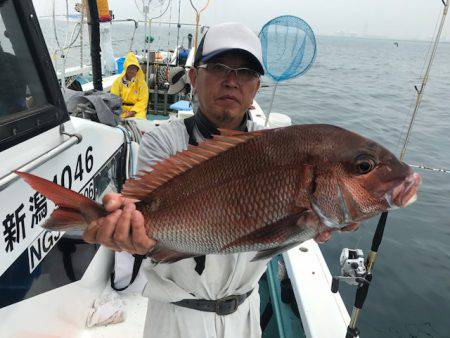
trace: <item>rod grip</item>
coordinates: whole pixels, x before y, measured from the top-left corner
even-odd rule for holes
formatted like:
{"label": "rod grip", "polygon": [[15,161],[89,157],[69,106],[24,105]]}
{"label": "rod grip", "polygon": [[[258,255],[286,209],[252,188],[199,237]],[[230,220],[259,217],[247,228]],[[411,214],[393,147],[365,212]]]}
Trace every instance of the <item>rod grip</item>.
{"label": "rod grip", "polygon": [[369,283],[363,283],[357,288],[354,306],[359,309],[362,309],[364,303],[368,293],[369,288],[370,282],[372,279],[372,274],[366,274],[366,279]]}
{"label": "rod grip", "polygon": [[344,338],[354,338],[358,336],[360,332],[357,328],[353,328],[349,327],[347,329],[346,337]]}

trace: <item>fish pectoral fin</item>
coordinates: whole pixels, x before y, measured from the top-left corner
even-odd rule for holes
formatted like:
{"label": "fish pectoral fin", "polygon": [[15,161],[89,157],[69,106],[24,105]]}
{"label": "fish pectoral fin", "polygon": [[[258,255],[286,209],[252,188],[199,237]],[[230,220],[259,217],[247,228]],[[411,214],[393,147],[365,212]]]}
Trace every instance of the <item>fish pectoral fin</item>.
{"label": "fish pectoral fin", "polygon": [[303,182],[303,185],[308,195],[309,196],[314,194],[316,190],[317,187],[316,176],[313,165],[308,164],[304,164],[302,173],[301,177]]}
{"label": "fish pectoral fin", "polygon": [[158,244],[156,244],[156,245],[151,251],[148,255],[154,262],[161,263],[173,263],[183,259],[190,258],[200,255],[196,254],[186,253],[176,251],[165,247]]}
{"label": "fish pectoral fin", "polygon": [[303,224],[298,224],[299,219],[303,216],[305,212],[308,212],[308,209],[302,209],[301,211],[287,216],[273,223],[249,233],[237,239],[221,248],[221,252],[231,248],[236,248],[257,243],[265,244],[270,243],[283,243],[290,237],[302,231],[303,231]]}
{"label": "fish pectoral fin", "polygon": [[259,251],[252,259],[251,262],[257,261],[270,258],[281,253],[290,249],[301,243],[297,242],[294,242],[288,244],[276,247],[270,249],[264,250]]}

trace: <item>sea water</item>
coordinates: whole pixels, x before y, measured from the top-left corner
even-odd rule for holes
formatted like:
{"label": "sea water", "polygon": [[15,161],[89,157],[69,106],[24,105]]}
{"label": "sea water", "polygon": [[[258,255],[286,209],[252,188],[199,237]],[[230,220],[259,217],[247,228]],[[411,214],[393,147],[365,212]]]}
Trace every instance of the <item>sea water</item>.
{"label": "sea water", "polygon": [[[415,101],[415,85],[419,86],[425,60],[430,48],[430,42],[398,41],[398,48],[392,40],[377,40],[335,37],[317,37],[317,63],[304,75],[293,80],[279,83],[272,111],[289,114],[294,123],[329,123],[344,127],[375,140],[396,154],[400,153]],[[358,325],[361,331],[361,337],[450,337],[450,174],[417,170],[423,178],[416,203],[405,209],[390,211],[383,239],[373,271],[373,280]],[[437,55],[412,132],[405,159],[407,163],[450,169],[450,44],[442,43],[439,47]],[[378,220],[377,216],[363,223],[358,231],[351,233],[336,233],[329,242],[320,246],[333,275],[340,274],[339,257],[342,248],[362,248],[367,255]],[[355,288],[341,283],[340,292],[350,313],[355,297]],[[270,104],[272,87],[260,89],[257,100],[266,111]]]}

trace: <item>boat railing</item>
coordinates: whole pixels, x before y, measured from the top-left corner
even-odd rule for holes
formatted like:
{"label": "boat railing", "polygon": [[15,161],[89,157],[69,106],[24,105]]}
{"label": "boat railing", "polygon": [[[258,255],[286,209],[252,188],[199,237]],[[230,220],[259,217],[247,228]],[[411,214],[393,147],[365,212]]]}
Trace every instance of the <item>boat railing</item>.
{"label": "boat railing", "polygon": [[[47,162],[60,154],[72,146],[81,142],[82,138],[82,134],[70,134],[66,132],[63,123],[60,126],[60,135],[63,136],[64,135],[69,137],[58,145],[52,149],[42,154],[31,160],[16,170],[22,172],[29,172]],[[19,176],[13,172],[0,178],[0,192],[18,179],[19,179]]]}

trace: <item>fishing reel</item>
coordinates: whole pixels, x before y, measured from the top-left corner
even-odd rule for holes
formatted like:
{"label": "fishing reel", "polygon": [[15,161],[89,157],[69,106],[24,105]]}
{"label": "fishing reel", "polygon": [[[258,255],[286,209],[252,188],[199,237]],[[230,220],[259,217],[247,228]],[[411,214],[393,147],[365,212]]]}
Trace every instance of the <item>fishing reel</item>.
{"label": "fishing reel", "polygon": [[363,284],[368,284],[369,282],[366,278],[367,271],[366,269],[364,255],[362,249],[354,249],[344,248],[342,251],[340,256],[341,274],[340,276],[333,276],[332,280],[331,291],[334,293],[338,292],[340,280],[348,284],[355,286]]}

